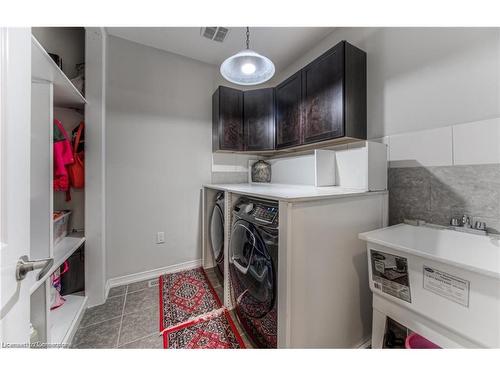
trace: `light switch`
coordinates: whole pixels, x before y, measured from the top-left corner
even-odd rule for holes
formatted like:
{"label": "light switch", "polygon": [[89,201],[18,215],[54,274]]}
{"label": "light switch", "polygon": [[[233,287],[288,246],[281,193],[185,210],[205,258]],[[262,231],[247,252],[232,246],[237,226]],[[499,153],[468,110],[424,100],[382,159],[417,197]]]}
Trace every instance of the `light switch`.
{"label": "light switch", "polygon": [[157,232],[157,239],[156,243],[159,244],[165,243],[165,232]]}

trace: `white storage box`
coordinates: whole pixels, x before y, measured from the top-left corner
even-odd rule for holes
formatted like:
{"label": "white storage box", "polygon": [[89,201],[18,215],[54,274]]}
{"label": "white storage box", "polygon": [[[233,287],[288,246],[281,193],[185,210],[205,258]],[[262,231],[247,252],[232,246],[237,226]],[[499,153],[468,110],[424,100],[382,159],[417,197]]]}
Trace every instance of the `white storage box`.
{"label": "white storage box", "polygon": [[53,224],[53,239],[54,245],[60,242],[63,238],[67,236],[69,232],[69,225],[72,211],[68,210],[62,211],[54,211],[54,216],[55,218]]}

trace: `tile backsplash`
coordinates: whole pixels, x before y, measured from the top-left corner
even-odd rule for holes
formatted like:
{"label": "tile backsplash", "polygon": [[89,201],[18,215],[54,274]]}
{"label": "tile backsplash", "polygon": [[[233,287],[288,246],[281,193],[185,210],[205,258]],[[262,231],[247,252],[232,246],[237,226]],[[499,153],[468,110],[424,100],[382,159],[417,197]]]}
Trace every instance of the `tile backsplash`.
{"label": "tile backsplash", "polygon": [[389,225],[400,223],[405,219],[422,219],[428,222],[441,225],[449,225],[450,218],[464,214],[472,216],[474,220],[486,221],[489,232],[500,233],[500,164],[482,164],[480,165],[464,165],[429,167],[390,168],[388,175],[389,199]]}

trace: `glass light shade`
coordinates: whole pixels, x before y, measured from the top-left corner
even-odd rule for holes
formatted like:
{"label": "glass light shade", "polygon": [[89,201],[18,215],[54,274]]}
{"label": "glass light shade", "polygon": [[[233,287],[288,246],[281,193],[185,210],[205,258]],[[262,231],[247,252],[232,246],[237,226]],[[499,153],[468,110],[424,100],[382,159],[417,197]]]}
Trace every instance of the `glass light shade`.
{"label": "glass light shade", "polygon": [[257,53],[249,49],[246,49],[228,58],[221,64],[220,71],[223,77],[230,82],[241,85],[256,85],[267,81],[274,75],[275,71],[274,65],[270,59]]}

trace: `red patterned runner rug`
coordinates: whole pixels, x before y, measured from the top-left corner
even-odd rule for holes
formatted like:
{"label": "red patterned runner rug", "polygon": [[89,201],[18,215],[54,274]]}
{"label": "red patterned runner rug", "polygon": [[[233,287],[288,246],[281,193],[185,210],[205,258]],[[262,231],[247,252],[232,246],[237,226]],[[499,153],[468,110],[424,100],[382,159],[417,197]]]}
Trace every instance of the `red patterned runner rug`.
{"label": "red patterned runner rug", "polygon": [[227,310],[223,307],[218,313],[212,314],[208,314],[206,318],[202,317],[187,322],[171,328],[164,331],[163,338],[164,348],[171,349],[244,349],[245,345],[234,324]]}
{"label": "red patterned runner rug", "polygon": [[215,291],[208,280],[203,268],[189,270],[160,276],[159,281],[160,315],[160,330],[163,334],[164,348],[246,348],[227,310],[222,305]]}
{"label": "red patterned runner rug", "polygon": [[221,307],[221,303],[216,293],[210,284],[202,267],[196,269],[188,270],[160,276],[159,283],[160,309],[160,331],[187,321],[199,316],[210,312]]}

